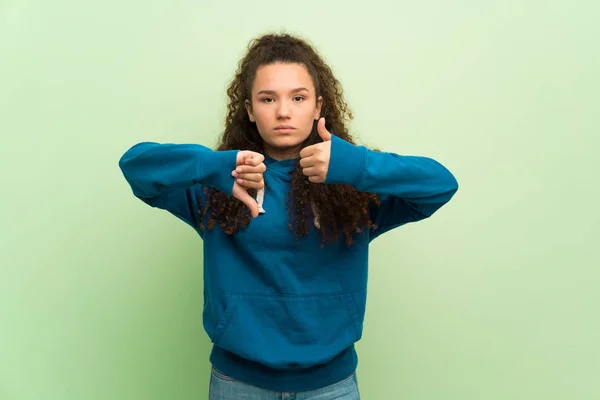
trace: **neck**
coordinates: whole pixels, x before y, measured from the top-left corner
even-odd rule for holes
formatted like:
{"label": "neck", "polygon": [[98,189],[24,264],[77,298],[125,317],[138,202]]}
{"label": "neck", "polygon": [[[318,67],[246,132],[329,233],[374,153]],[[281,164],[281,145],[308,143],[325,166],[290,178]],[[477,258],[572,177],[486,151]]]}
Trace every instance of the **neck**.
{"label": "neck", "polygon": [[299,154],[302,148],[301,146],[288,149],[276,149],[265,146],[264,151],[266,155],[278,161],[280,161],[299,158]]}

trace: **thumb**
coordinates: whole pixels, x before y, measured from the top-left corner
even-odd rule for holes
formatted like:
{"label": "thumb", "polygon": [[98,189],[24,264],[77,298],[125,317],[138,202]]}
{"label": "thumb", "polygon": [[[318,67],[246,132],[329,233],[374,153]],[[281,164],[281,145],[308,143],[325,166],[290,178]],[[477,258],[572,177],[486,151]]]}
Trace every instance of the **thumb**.
{"label": "thumb", "polygon": [[325,118],[320,118],[319,122],[317,127],[319,135],[323,140],[324,141],[330,141],[331,139],[331,133],[329,133],[325,127]]}
{"label": "thumb", "polygon": [[253,218],[256,218],[259,214],[258,204],[254,198],[250,196],[246,190],[242,190],[238,195],[238,199],[244,203],[250,210]]}

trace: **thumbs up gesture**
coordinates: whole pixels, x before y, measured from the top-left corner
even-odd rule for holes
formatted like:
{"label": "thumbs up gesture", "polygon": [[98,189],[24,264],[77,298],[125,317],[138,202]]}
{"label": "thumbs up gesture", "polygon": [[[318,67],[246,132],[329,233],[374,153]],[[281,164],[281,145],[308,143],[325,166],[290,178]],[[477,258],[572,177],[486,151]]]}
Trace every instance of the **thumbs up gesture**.
{"label": "thumbs up gesture", "polygon": [[303,174],[308,177],[309,181],[315,183],[322,183],[325,181],[327,174],[329,165],[331,149],[331,133],[328,132],[325,127],[325,118],[321,118],[318,123],[317,127],[319,135],[323,140],[324,142],[305,147],[300,153],[300,165],[303,169]]}

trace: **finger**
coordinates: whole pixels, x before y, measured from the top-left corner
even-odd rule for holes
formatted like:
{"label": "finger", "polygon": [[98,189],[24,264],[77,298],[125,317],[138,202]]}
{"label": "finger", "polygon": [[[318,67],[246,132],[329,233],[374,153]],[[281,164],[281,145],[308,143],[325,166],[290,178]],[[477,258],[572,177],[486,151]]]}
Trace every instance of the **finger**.
{"label": "finger", "polygon": [[247,150],[243,150],[238,153],[236,160],[236,166],[243,165],[258,165],[264,161],[264,156],[259,153]]}
{"label": "finger", "polygon": [[264,163],[261,163],[256,166],[248,165],[241,165],[236,167],[236,171],[239,173],[262,173],[266,171],[266,167]]}
{"label": "finger", "polygon": [[244,164],[246,160],[249,156],[249,152],[247,151],[239,151],[239,152],[236,159],[236,165],[240,165]]}
{"label": "finger", "polygon": [[263,162],[265,157],[261,154],[257,153],[253,153],[248,157],[246,158],[244,164],[246,165],[257,166]]}
{"label": "finger", "polygon": [[316,167],[310,167],[308,168],[303,168],[303,174],[306,176],[312,176],[319,175],[320,172],[319,171]]}
{"label": "finger", "polygon": [[248,181],[257,182],[261,182],[263,179],[263,175],[259,173],[251,173],[247,174],[238,174],[238,178],[241,179]]}
{"label": "finger", "polygon": [[257,182],[253,181],[250,181],[242,179],[237,179],[236,181],[242,186],[246,188],[260,189],[264,187],[264,181],[261,180]]}
{"label": "finger", "polygon": [[314,157],[307,157],[305,158],[301,158],[299,162],[300,166],[304,168],[310,167],[314,165],[316,160],[315,161]]}
{"label": "finger", "polygon": [[315,183],[323,183],[324,181],[322,177],[317,175],[313,176],[309,176],[308,179],[310,182]]}
{"label": "finger", "polygon": [[312,145],[304,148],[303,148],[299,154],[301,158],[304,158],[309,157],[314,153],[316,149],[316,145]]}
{"label": "finger", "polygon": [[327,130],[325,127],[325,118],[321,118],[318,123],[317,128],[319,135],[323,140],[324,141],[330,141],[331,139],[331,134]]}
{"label": "finger", "polygon": [[258,205],[255,199],[253,198],[244,190],[243,193],[239,193],[239,200],[241,201],[250,209],[252,217],[255,218],[258,216],[259,212]]}
{"label": "finger", "polygon": [[263,174],[259,173],[238,173],[237,170],[233,170],[231,175],[236,178],[251,181],[258,182],[262,180],[263,180]]}

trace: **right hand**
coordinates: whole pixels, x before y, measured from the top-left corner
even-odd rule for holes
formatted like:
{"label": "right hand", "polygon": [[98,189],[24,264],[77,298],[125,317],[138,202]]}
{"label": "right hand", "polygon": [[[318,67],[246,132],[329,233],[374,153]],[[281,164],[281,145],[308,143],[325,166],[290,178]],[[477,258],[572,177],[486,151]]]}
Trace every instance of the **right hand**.
{"label": "right hand", "polygon": [[266,168],[263,155],[252,151],[244,150],[238,152],[236,160],[236,169],[232,171],[232,175],[235,179],[232,191],[233,196],[243,202],[250,210],[253,218],[256,218],[259,214],[258,202],[248,194],[247,189],[260,189],[264,187],[264,183],[263,174]]}

